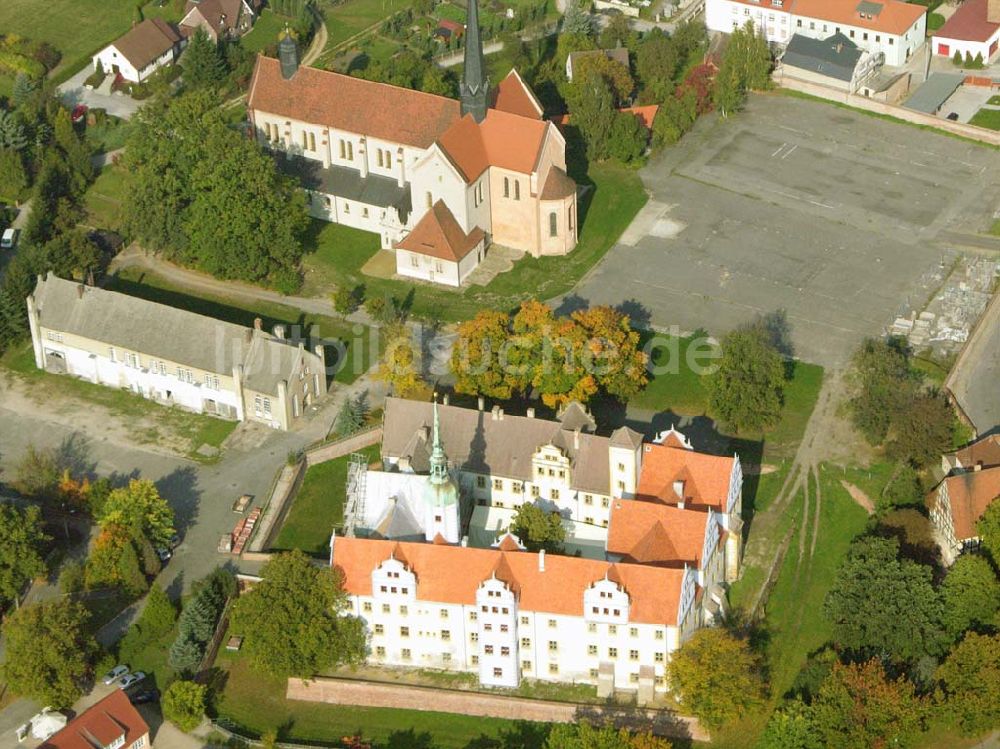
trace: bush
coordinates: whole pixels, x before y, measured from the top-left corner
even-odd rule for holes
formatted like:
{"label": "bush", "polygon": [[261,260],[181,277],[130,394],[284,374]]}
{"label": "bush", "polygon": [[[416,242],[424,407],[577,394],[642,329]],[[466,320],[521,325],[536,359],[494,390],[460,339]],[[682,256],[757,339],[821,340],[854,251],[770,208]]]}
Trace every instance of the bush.
{"label": "bush", "polygon": [[99,87],[103,82],[106,76],[105,72],[99,68],[84,80],[84,84],[93,88]]}
{"label": "bush", "polygon": [[58,579],[60,590],[67,595],[79,592],[84,589],[84,566],[82,562],[75,560],[70,560],[64,564]]}
{"label": "bush", "polygon": [[204,717],[206,686],[190,681],[179,680],[172,683],[163,695],[161,705],[164,718],[170,721],[183,731],[189,732],[198,727]]}

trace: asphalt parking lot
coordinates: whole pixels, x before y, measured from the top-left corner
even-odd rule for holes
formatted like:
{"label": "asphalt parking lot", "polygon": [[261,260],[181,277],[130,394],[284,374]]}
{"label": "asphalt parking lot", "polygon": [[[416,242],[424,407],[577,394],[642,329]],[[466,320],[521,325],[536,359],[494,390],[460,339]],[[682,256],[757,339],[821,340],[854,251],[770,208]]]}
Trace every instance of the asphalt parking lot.
{"label": "asphalt parking lot", "polygon": [[[821,103],[774,94],[752,97],[745,111],[725,122],[710,114],[678,144],[643,168],[642,178],[653,199],[619,243],[574,292],[586,302],[616,304],[631,298],[647,308],[653,326],[689,331],[702,328],[717,335],[760,314],[786,309],[797,356],[829,366],[842,364],[862,337],[879,333],[898,315],[921,305],[933,291],[931,272],[954,257],[954,234],[982,231],[1000,197],[1000,188],[994,176],[1000,163],[998,152],[966,142]],[[937,240],[941,231],[948,230],[949,242]]]}

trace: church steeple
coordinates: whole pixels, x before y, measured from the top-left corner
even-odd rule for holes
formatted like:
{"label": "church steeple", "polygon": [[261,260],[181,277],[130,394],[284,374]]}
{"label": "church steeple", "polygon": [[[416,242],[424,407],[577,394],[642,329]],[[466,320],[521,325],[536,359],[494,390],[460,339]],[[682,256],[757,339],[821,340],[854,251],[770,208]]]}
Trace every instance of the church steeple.
{"label": "church steeple", "polygon": [[438,484],[445,483],[449,478],[447,468],[447,458],[445,454],[440,434],[440,422],[438,410],[437,398],[435,393],[433,404],[433,426],[432,449],[430,457],[430,477],[431,483]]}
{"label": "church steeple", "polygon": [[468,0],[467,20],[465,36],[464,65],[463,77],[460,85],[461,115],[471,114],[478,123],[485,118],[488,105],[489,82],[486,71],[478,18],[478,7],[477,0]]}

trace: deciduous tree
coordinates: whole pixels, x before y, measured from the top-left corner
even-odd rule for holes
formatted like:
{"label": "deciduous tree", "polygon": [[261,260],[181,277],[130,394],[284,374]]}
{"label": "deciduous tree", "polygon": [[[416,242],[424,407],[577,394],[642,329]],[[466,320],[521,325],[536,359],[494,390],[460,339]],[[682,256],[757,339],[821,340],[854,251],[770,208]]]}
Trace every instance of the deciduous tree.
{"label": "deciduous tree", "polygon": [[1000,570],[1000,500],[999,496],[989,504],[981,518],[976,523],[977,531],[981,540],[982,547],[991,557],[996,568]]}
{"label": "deciduous tree", "polygon": [[376,377],[389,385],[397,396],[406,397],[418,391],[422,383],[417,363],[417,353],[416,348],[405,325],[395,325],[386,334],[386,343],[382,359]]}
{"label": "deciduous tree", "polygon": [[723,422],[742,432],[756,432],[773,427],[780,418],[785,381],[785,369],[784,362],[763,328],[757,324],[740,327],[729,333],[722,339],[717,371],[707,376],[711,410]]}
{"label": "deciduous tree", "polygon": [[606,306],[598,306],[573,312],[571,318],[581,329],[587,340],[583,353],[585,369],[592,371],[599,387],[604,391],[620,400],[625,401],[637,394],[648,382],[647,364],[648,356],[641,348],[640,334],[631,327],[630,318],[616,309]]}
{"label": "deciduous tree", "polygon": [[190,732],[199,726],[204,716],[207,687],[192,681],[178,680],[171,683],[163,695],[161,705],[164,718],[170,721],[183,731]]}
{"label": "deciduous tree", "polygon": [[174,513],[167,501],[161,497],[154,483],[146,479],[132,479],[126,487],[113,490],[104,503],[101,516],[97,519],[101,525],[119,525],[124,527],[137,529],[154,544],[165,547],[174,533]]}
{"label": "deciduous tree", "polygon": [[575,724],[558,723],[553,725],[546,740],[545,749],[671,749],[672,744],[668,740],[657,737],[648,732],[637,734],[630,734],[627,730],[608,724],[595,726],[585,719]]}
{"label": "deciduous tree", "polygon": [[925,655],[940,654],[944,638],[942,623],[943,612],[940,596],[931,584],[932,568],[907,559],[899,559],[899,543],[894,539],[864,537],[853,544],[840,568],[824,603],[824,613],[833,625],[834,640],[843,647],[858,651],[887,655],[895,661],[913,661]]}
{"label": "deciduous tree", "polygon": [[987,627],[993,622],[1000,607],[1000,582],[990,564],[983,556],[968,553],[959,556],[948,570],[940,589],[944,610],[943,622],[946,629],[953,638],[958,639],[967,629]]}
{"label": "deciduous tree", "polygon": [[675,652],[667,666],[667,679],[684,709],[696,716],[710,728],[716,728],[743,715],[750,709],[762,703],[765,691],[758,660],[745,640],[738,639],[723,628],[700,629]]}
{"label": "deciduous tree", "polygon": [[866,339],[855,354],[852,361],[852,381],[854,392],[849,404],[854,424],[871,444],[878,445],[885,440],[894,416],[914,386],[914,378],[909,365],[909,353],[904,340],[897,338],[891,338],[887,340]]}
{"label": "deciduous tree", "polygon": [[43,544],[50,539],[43,531],[43,524],[39,507],[32,505],[22,510],[10,504],[0,504],[0,606],[6,607],[11,601],[16,601],[25,584],[46,571],[46,566],[41,554]]}
{"label": "deciduous tree", "polygon": [[458,392],[506,400],[513,395],[513,383],[506,370],[511,319],[507,313],[489,309],[479,311],[476,316],[458,325],[457,336],[450,362],[450,369],[456,380],[454,389]]}
{"label": "deciduous tree", "polygon": [[58,600],[23,607],[8,618],[3,627],[6,643],[6,661],[3,668],[6,680],[14,693],[57,708],[69,707],[83,694],[96,646],[86,627],[89,614],[81,604],[64,600]]}
{"label": "deciduous tree", "polygon": [[554,511],[547,511],[530,502],[523,502],[515,513],[510,528],[510,532],[517,536],[528,550],[537,551],[544,549],[550,552],[562,553],[562,544],[565,539],[565,529],[562,524],[560,514]]}
{"label": "deciduous tree", "polygon": [[232,627],[244,635],[244,649],[254,668],[274,676],[294,676],[309,677],[322,670],[341,663],[357,663],[364,657],[366,646],[364,631],[360,620],[343,615],[347,600],[339,575],[328,569],[317,568],[299,551],[275,556],[262,570],[262,581],[239,597],[232,610]]}
{"label": "deciduous tree", "polygon": [[914,394],[894,416],[887,446],[889,455],[899,461],[922,467],[940,460],[941,454],[951,449],[955,414],[943,394],[936,391],[925,391]]}
{"label": "deciduous tree", "polygon": [[966,735],[976,735],[1000,726],[1000,634],[984,635],[970,632],[952,651],[937,670],[936,677],[942,684],[946,699],[945,708],[947,715],[957,723]]}
{"label": "deciduous tree", "polygon": [[812,722],[821,739],[823,746],[836,746],[845,749],[868,749],[879,746],[893,746],[904,747],[910,745],[921,731],[926,714],[926,706],[923,700],[917,697],[913,685],[903,678],[893,681],[887,679],[882,665],[876,658],[866,663],[845,665],[837,663],[821,688],[811,707]]}
{"label": "deciduous tree", "polygon": [[158,583],[152,583],[138,623],[144,635],[150,638],[158,638],[170,632],[177,618],[177,611],[174,604],[163,589]]}

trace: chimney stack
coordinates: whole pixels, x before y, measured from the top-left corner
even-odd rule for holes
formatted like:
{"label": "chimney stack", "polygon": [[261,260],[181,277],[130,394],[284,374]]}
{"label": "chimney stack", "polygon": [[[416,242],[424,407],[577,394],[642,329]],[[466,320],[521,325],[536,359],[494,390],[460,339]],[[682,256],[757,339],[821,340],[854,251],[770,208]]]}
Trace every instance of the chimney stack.
{"label": "chimney stack", "polygon": [[494,405],[491,411],[492,421],[499,421],[500,419],[501,410],[498,405]]}
{"label": "chimney stack", "polygon": [[685,506],[685,498],[684,494],[685,484],[684,480],[675,480],[673,483],[673,490],[679,499],[678,508],[683,510]]}
{"label": "chimney stack", "polygon": [[530,406],[527,410],[526,414],[528,418],[535,418],[535,408]]}
{"label": "chimney stack", "polygon": [[478,409],[480,412],[484,410],[485,406],[485,399],[483,396],[479,396],[478,399]]}
{"label": "chimney stack", "polygon": [[540,549],[538,556],[538,566],[539,572],[545,572],[545,549]]}
{"label": "chimney stack", "polygon": [[281,324],[276,324],[273,328],[273,334],[275,338],[279,339],[284,340],[285,336],[285,326]]}
{"label": "chimney stack", "polygon": [[579,428],[574,431],[574,449],[578,450],[580,447],[580,430]]}
{"label": "chimney stack", "polygon": [[254,319],[254,326],[253,324],[254,329],[259,331],[262,330],[262,326],[263,320],[259,317],[258,317]]}
{"label": "chimney stack", "polygon": [[978,472],[982,471],[983,467],[983,461],[978,461],[975,466],[974,471]]}

